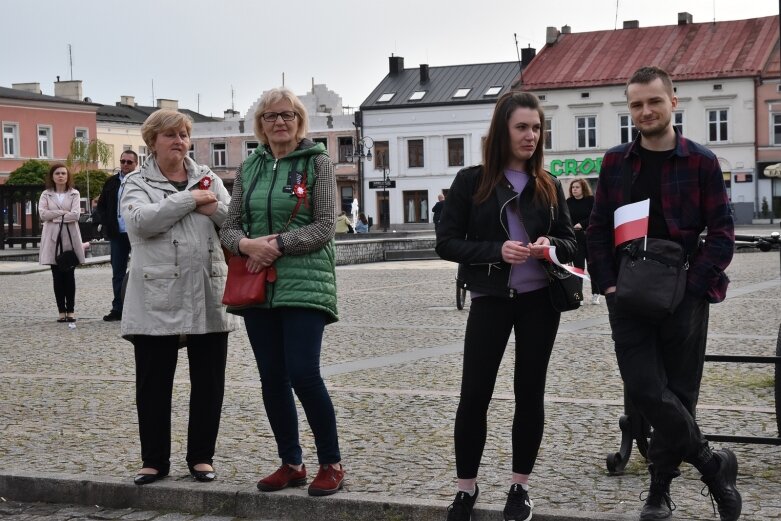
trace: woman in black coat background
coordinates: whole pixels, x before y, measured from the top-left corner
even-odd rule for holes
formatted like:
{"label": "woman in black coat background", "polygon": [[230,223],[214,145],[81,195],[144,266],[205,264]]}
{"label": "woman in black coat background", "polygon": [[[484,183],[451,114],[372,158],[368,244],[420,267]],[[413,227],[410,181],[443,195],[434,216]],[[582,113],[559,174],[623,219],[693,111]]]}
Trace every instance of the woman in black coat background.
{"label": "woman in black coat background", "polygon": [[[577,241],[577,251],[573,261],[573,265],[578,268],[585,269],[587,256],[586,235],[586,231],[588,227],[590,215],[594,204],[594,199],[589,183],[584,179],[576,179],[569,184],[569,198],[567,198],[567,204],[575,233]],[[591,304],[597,305],[600,303],[599,294],[599,290],[592,281],[591,286],[592,297]]]}

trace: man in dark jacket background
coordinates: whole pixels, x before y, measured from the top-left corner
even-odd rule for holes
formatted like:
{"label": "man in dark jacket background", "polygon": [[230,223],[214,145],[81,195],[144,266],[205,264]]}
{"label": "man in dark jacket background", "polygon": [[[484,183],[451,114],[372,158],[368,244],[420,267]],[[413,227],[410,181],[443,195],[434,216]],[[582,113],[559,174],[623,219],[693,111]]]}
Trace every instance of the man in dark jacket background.
{"label": "man in dark jacket background", "polygon": [[137,169],[138,165],[138,155],[131,150],[125,150],[120,157],[120,171],[106,181],[97,204],[97,216],[103,234],[109,240],[112,270],[113,301],[110,312],[102,318],[106,321],[119,321],[122,316],[123,304],[121,294],[122,283],[127,269],[128,258],[131,248],[124,222],[119,212],[119,202],[125,176]]}

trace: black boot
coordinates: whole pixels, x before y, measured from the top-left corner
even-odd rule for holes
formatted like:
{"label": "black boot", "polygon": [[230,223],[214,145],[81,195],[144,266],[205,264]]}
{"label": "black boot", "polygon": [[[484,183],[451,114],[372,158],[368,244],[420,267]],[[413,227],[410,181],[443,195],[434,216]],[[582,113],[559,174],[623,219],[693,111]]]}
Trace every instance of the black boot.
{"label": "black boot", "polygon": [[742,508],[742,498],[735,486],[738,468],[737,458],[729,448],[712,452],[719,465],[718,469],[713,475],[703,475],[701,479],[707,487],[712,500],[716,502],[721,521],[735,521],[739,518]]}
{"label": "black boot", "polygon": [[673,479],[677,474],[663,474],[655,471],[653,465],[649,465],[649,470],[651,477],[651,481],[648,495],[640,515],[640,521],[646,521],[670,519],[675,506],[670,497],[670,485]]}

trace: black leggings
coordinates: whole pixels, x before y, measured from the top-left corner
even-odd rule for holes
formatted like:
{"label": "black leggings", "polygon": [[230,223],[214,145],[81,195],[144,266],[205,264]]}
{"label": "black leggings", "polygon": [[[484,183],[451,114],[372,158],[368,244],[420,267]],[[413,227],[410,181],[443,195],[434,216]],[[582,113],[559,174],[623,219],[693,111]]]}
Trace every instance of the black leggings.
{"label": "black leggings", "polygon": [[73,313],[75,302],[75,270],[71,269],[66,271],[61,271],[56,265],[52,265],[51,267],[55,297],[59,313]]}
{"label": "black leggings", "polygon": [[[512,428],[512,472],[524,474],[531,474],[541,444],[544,422],[544,395],[547,369],[561,315],[552,308],[547,287],[517,296],[513,299],[486,296],[477,298],[472,301],[466,329],[463,372],[460,401],[455,422],[455,444],[457,475],[461,480],[476,478],[486,439],[488,408],[493,392],[498,370],[512,329],[514,328],[516,345],[514,377],[515,410]],[[503,433],[507,426],[497,426]]]}

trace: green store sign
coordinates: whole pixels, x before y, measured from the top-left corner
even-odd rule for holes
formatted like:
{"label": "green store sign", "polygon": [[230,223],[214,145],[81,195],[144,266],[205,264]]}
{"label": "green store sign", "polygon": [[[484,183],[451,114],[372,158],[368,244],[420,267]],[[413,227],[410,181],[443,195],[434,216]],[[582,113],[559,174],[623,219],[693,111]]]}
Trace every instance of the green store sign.
{"label": "green store sign", "polygon": [[557,177],[562,176],[572,176],[598,174],[601,167],[602,157],[597,158],[586,158],[581,161],[573,159],[562,159],[564,160],[555,159],[550,162],[550,169],[552,174]]}

